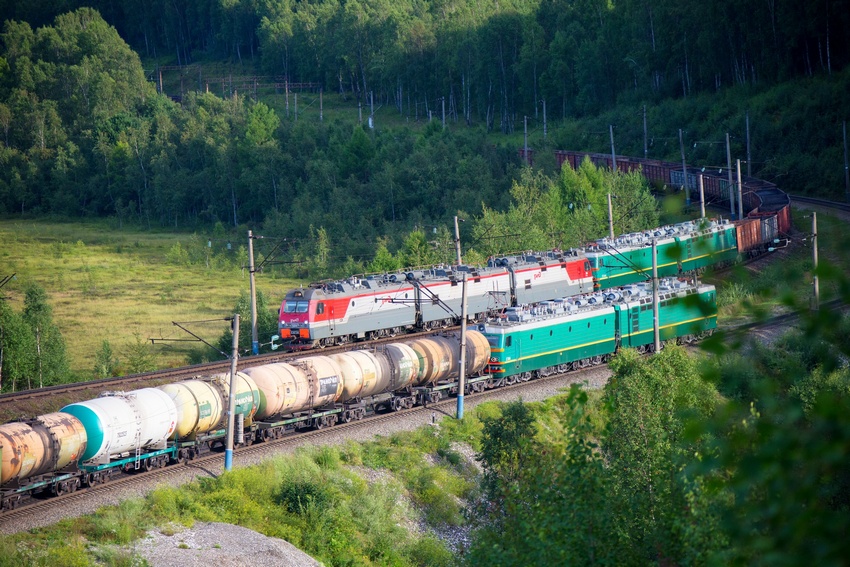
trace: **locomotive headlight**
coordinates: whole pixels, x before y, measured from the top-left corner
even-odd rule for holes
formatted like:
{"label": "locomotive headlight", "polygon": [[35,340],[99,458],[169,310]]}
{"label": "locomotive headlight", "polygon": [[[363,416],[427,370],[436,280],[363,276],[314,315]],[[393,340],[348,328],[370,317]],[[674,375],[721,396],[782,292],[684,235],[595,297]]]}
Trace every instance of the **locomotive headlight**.
{"label": "locomotive headlight", "polygon": [[498,360],[496,357],[491,357],[489,361],[494,363],[499,361]]}

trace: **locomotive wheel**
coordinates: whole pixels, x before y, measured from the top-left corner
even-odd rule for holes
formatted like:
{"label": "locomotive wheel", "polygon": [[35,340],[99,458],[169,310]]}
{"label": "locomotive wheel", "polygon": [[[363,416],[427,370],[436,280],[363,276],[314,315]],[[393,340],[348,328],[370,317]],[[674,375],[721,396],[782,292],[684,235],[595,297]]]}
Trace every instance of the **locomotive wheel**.
{"label": "locomotive wheel", "polygon": [[60,496],[64,494],[65,492],[64,486],[63,483],[59,483],[54,486],[54,493],[56,496]]}

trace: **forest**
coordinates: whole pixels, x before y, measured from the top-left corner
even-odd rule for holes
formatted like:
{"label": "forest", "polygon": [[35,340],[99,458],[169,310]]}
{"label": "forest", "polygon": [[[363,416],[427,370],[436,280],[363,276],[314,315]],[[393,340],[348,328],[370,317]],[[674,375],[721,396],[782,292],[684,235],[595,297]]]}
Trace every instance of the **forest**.
{"label": "forest", "polygon": [[[302,259],[328,247],[337,264],[365,267],[382,241],[394,253],[412,230],[450,226],[451,218],[507,211],[523,165],[518,155],[528,120],[536,169],[556,178],[552,148],[610,151],[609,125],[617,139],[617,153],[678,160],[680,148],[690,163],[725,164],[724,134],[730,132],[733,156],[748,157],[751,134],[755,151],[746,166],[752,175],[778,182],[786,190],[843,198],[842,125],[849,104],[850,16],[846,0],[743,2],[622,2],[535,0],[483,3],[462,0],[428,2],[251,0],[154,2],[2,2],[3,24],[0,45],[0,213],[5,216],[105,217],[136,226],[208,231],[218,222],[234,228],[248,226],[291,240],[290,260]],[[233,75],[265,84],[265,90],[234,88]],[[684,129],[685,147],[677,144],[676,129]],[[319,95],[328,108],[324,117],[317,111]],[[301,271],[297,277],[328,275]]]}

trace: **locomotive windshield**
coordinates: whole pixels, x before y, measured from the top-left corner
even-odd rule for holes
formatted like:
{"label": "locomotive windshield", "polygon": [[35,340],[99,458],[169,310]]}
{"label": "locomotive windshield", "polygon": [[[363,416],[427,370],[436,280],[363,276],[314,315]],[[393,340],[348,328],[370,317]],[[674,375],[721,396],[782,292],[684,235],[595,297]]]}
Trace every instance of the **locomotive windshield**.
{"label": "locomotive windshield", "polygon": [[307,301],[286,301],[284,308],[284,313],[290,314],[295,313],[306,313],[308,310],[308,305],[309,305]]}

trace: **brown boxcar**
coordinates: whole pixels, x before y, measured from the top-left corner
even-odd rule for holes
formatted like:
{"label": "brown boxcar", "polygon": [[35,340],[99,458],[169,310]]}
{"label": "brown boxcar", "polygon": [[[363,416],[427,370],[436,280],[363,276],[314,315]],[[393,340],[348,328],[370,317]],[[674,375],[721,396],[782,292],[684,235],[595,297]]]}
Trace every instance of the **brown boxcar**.
{"label": "brown boxcar", "polygon": [[741,255],[746,255],[752,253],[760,248],[762,243],[762,232],[760,219],[754,218],[748,218],[742,220],[732,221],[736,228],[736,235],[738,250]]}

